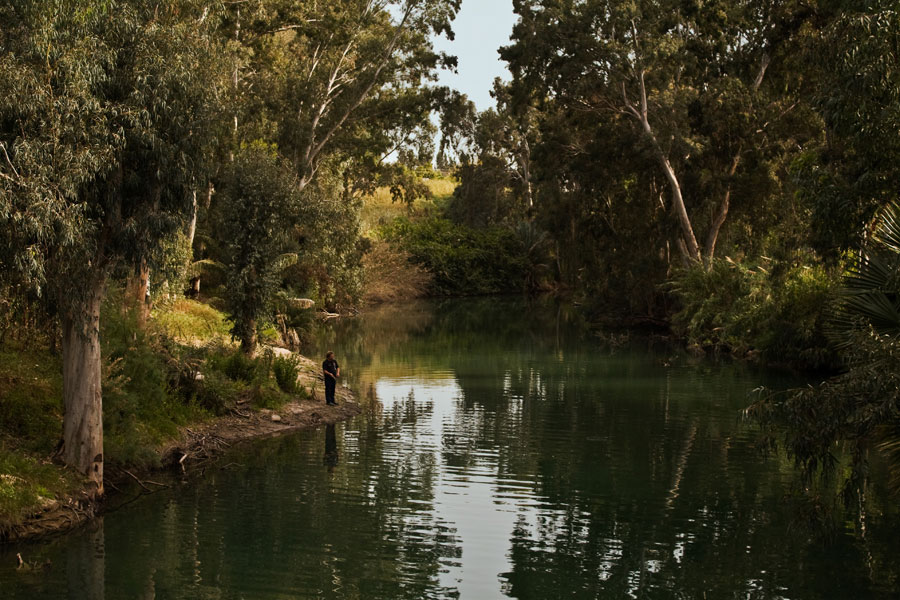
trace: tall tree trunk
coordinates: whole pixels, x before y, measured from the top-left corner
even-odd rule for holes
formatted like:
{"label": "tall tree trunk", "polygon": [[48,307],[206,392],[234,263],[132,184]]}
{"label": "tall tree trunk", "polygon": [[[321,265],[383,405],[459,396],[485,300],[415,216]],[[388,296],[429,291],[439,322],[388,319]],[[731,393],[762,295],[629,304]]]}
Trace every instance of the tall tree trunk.
{"label": "tall tree trunk", "polygon": [[[707,267],[711,267],[714,257],[718,236],[727,217],[730,207],[730,198],[732,190],[732,184],[730,180],[736,173],[741,157],[742,145],[739,144],[728,173],[729,181],[722,201],[711,224],[704,250],[704,261]],[[752,86],[753,95],[757,93],[765,77],[771,58],[768,52],[764,52],[761,56],[759,70]]]}
{"label": "tall tree trunk", "polygon": [[663,170],[670,187],[672,202],[681,230],[681,242],[679,246],[686,260],[697,263],[702,261],[701,253],[686,207],[677,175],[672,165],[664,153],[651,129],[648,121],[645,117],[642,121],[645,132],[650,136],[657,154],[657,158]]}
{"label": "tall tree trunk", "polygon": [[98,277],[89,290],[80,311],[75,314],[67,314],[62,318],[63,390],[65,407],[64,422],[64,448],[63,455],[65,462],[87,477],[95,486],[95,495],[103,495],[103,443],[101,378],[101,355],[99,335],[100,308],[104,284],[103,278]]}
{"label": "tall tree trunk", "polygon": [[193,242],[195,237],[198,214],[198,208],[197,193],[194,189],[192,196],[192,209],[191,220],[189,221],[187,234],[188,240],[188,248],[193,248]]}
{"label": "tall tree trunk", "polygon": [[625,109],[639,121],[644,132],[648,137],[653,145],[657,160],[662,168],[670,187],[673,206],[681,231],[681,235],[677,241],[680,250],[686,263],[698,263],[702,262],[701,250],[696,238],[684,201],[678,177],[666,153],[657,139],[649,121],[649,109],[645,79],[645,73],[642,69],[639,75],[640,107],[636,106],[629,100],[624,81],[622,85],[622,93]]}

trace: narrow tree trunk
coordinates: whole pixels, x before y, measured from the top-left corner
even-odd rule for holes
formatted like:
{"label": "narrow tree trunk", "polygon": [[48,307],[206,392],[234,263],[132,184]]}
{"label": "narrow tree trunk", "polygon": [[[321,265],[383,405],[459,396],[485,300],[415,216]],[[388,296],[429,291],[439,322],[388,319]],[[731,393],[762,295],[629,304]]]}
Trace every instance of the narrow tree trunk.
{"label": "narrow tree trunk", "polygon": [[198,213],[198,208],[197,193],[194,189],[192,196],[192,215],[188,227],[187,238],[188,236],[188,248],[193,248],[193,242],[195,237]]}
{"label": "narrow tree trunk", "polygon": [[143,328],[148,320],[150,311],[149,292],[149,268],[146,259],[142,258],[135,268],[134,273],[127,279],[125,291],[126,296],[125,301],[125,309],[136,311],[137,322],[139,327]]}
{"label": "narrow tree trunk", "polygon": [[104,282],[99,278],[89,291],[79,314],[68,314],[62,319],[63,389],[65,407],[64,422],[64,448],[63,455],[65,462],[87,477],[95,486],[95,495],[103,495],[103,443],[101,377],[101,355],[99,335],[100,308]]}
{"label": "narrow tree trunk", "polygon": [[[723,200],[719,207],[711,225],[708,235],[705,247],[704,258],[707,267],[710,267],[714,258],[718,235],[727,217],[730,206],[730,197],[732,189],[732,185],[730,180],[727,185]],[[735,175],[740,159],[740,149],[735,156],[728,173],[729,179]]]}
{"label": "narrow tree trunk", "polygon": [[685,259],[691,262],[698,263],[702,260],[701,253],[686,207],[677,175],[672,165],[659,145],[647,119],[643,117],[642,122],[645,131],[651,138],[660,164],[669,184],[673,205],[682,233],[681,240],[684,244],[679,244],[679,248],[682,249]]}
{"label": "narrow tree trunk", "polygon": [[[714,257],[718,236],[727,217],[730,207],[730,197],[732,190],[732,185],[729,181],[722,201],[712,222],[704,250],[704,261],[707,267],[711,267]],[[760,66],[752,87],[753,95],[757,93],[764,79],[771,60],[769,53],[764,52],[760,60]],[[741,147],[740,144],[728,172],[729,179],[735,175],[739,164],[741,155]]]}
{"label": "narrow tree trunk", "polygon": [[[678,241],[678,246],[686,263],[702,263],[701,250],[696,238],[684,201],[678,177],[666,153],[658,141],[649,121],[649,107],[645,79],[645,73],[642,69],[639,75],[640,97],[640,108],[633,105],[628,98],[625,83],[622,83],[622,92],[624,104],[627,111],[639,121],[645,133],[651,141],[655,151],[656,157],[662,168],[670,187],[673,207],[681,229],[681,235]],[[636,30],[633,36],[637,39]]]}
{"label": "narrow tree trunk", "polygon": [[255,355],[258,341],[256,319],[249,319],[244,328],[241,338],[241,350],[248,356],[252,357]]}

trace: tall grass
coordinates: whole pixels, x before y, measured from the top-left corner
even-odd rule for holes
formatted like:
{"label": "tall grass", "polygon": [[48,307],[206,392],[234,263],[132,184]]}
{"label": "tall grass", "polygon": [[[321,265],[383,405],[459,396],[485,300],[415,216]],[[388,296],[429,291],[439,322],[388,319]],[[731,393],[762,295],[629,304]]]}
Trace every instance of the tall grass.
{"label": "tall grass", "polygon": [[156,310],[152,313],[152,322],[156,331],[180,343],[192,345],[202,344],[217,340],[222,340],[230,338],[230,325],[225,314],[206,304],[192,300],[181,298]]}
{"label": "tall grass", "polygon": [[432,199],[417,199],[412,206],[393,201],[389,188],[385,187],[377,188],[373,194],[365,197],[361,214],[362,229],[364,233],[371,234],[381,227],[390,223],[398,217],[407,216],[421,216],[436,213],[445,208],[459,183],[453,179],[431,179],[425,181],[432,194]]}

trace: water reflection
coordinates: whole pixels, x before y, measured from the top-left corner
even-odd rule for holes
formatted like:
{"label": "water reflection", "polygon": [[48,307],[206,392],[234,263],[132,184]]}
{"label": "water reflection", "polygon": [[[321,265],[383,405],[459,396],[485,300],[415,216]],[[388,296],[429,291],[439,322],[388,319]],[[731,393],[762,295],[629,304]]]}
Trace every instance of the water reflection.
{"label": "water reflection", "polygon": [[68,598],[75,600],[105,600],[105,551],[104,516],[89,524],[86,531],[75,539],[67,555],[66,566],[66,573],[68,592]]}
{"label": "water reflection", "polygon": [[11,598],[155,598],[559,598],[868,598],[891,597],[896,580],[896,507],[873,491],[866,538],[856,536],[851,525],[828,546],[796,528],[788,506],[794,481],[792,464],[781,459],[762,460],[754,445],[754,432],[736,419],[749,391],[766,376],[741,367],[676,360],[647,346],[612,349],[584,335],[576,314],[556,307],[501,305],[492,300],[417,307],[329,325],[311,354],[332,346],[345,356],[343,372],[369,400],[365,414],[353,422],[241,448],[198,480],[146,498],[106,517],[96,529],[28,550],[29,559],[67,566],[34,579],[13,576],[0,549],[0,597]]}
{"label": "water reflection", "polygon": [[333,424],[328,424],[325,428],[325,450],[323,462],[327,467],[328,473],[333,473],[334,469],[338,464],[339,458],[336,434],[336,426]]}

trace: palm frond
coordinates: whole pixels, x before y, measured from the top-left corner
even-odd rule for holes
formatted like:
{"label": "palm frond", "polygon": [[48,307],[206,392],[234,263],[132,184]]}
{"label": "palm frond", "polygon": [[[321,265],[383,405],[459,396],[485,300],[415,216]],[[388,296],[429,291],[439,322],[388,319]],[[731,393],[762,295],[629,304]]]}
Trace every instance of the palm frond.
{"label": "palm frond", "polygon": [[276,272],[279,272],[296,264],[299,259],[298,254],[294,253],[286,253],[279,256],[273,263],[273,267]]}
{"label": "palm frond", "polygon": [[871,327],[877,335],[900,336],[900,204],[893,202],[878,214],[873,235],[868,248],[861,252],[857,264],[849,268],[843,279],[843,290],[834,309],[830,315],[826,333],[835,345],[845,349],[853,343],[853,332],[865,327]]}
{"label": "palm frond", "polygon": [[895,202],[888,205],[882,212],[879,217],[879,221],[874,234],[875,239],[884,247],[896,255],[900,254],[900,205]]}

